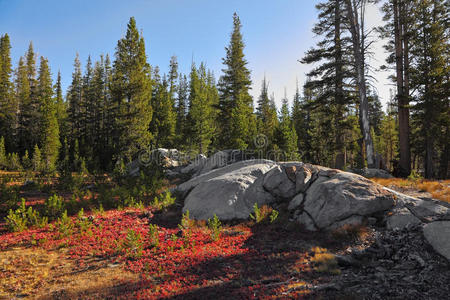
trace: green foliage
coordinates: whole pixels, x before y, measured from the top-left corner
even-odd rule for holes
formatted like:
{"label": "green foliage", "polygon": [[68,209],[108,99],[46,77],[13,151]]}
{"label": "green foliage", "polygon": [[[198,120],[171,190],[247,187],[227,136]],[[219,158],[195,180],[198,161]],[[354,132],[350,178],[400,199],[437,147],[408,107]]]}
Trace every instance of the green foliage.
{"label": "green foliage", "polygon": [[62,215],[64,211],[67,213],[65,210],[64,198],[55,194],[46,199],[44,203],[44,210],[45,214],[50,220],[54,220],[58,218]]}
{"label": "green foliage", "polygon": [[270,223],[272,223],[277,220],[279,213],[277,210],[272,210],[272,211],[269,216],[270,220]]}
{"label": "green foliage", "polygon": [[27,210],[25,203],[25,199],[22,198],[20,206],[14,211],[11,208],[5,220],[7,225],[8,229],[13,232],[19,232],[25,230],[29,226],[36,226],[40,228],[44,227],[48,224],[48,220],[45,216],[41,218],[38,212],[30,206]]}
{"label": "green foliage", "polygon": [[135,19],[133,17],[129,20],[125,37],[119,40],[116,47],[115,57],[111,87],[112,97],[117,105],[115,108],[115,124],[117,144],[115,145],[116,153],[129,159],[140,150],[144,149],[148,146],[152,136],[148,130],[152,118],[153,110],[150,101],[151,97],[152,83],[150,75],[150,66],[147,61],[144,39],[138,30]]}
{"label": "green foliage", "polygon": [[256,202],[253,207],[253,211],[254,211],[251,215],[250,213],[250,218],[254,220],[256,223],[260,223],[264,218],[264,217],[261,213],[261,211]]}
{"label": "green foliage", "polygon": [[171,195],[170,191],[166,191],[164,194],[160,195],[160,199],[156,196],[153,201],[152,204],[152,206],[154,206],[158,209],[163,210],[165,211],[175,203],[176,198]]}
{"label": "green foliage", "polygon": [[16,153],[12,153],[8,154],[8,169],[15,171],[18,171],[22,170],[22,164],[21,166],[19,155]]}
{"label": "green foliage", "polygon": [[144,243],[142,240],[141,234],[131,229],[129,229],[127,233],[127,235],[122,245],[126,253],[126,256],[130,258],[138,258],[142,256],[143,254],[143,247]]}
{"label": "green foliage", "polygon": [[19,191],[17,186],[9,186],[4,183],[0,183],[0,212],[4,213],[11,209],[15,210],[19,201]]}
{"label": "green foliage", "polygon": [[0,139],[0,169],[6,169],[7,165],[7,159],[5,147],[5,141],[3,136],[1,136]]}
{"label": "green foliage", "polygon": [[214,217],[209,219],[208,220],[208,227],[210,228],[211,232],[211,238],[213,241],[217,241],[220,237],[221,229],[222,231],[222,226],[220,221],[216,214],[214,214]]}
{"label": "green foliage", "polygon": [[225,67],[224,74],[219,81],[219,115],[218,120],[220,132],[219,133],[218,147],[235,149],[236,147],[244,149],[251,143],[256,131],[256,124],[253,112],[253,100],[248,92],[251,86],[250,70],[246,67],[248,63],[244,56],[244,44],[241,32],[241,22],[236,12],[233,16],[233,28],[229,45],[226,49],[226,56],[223,60]]}
{"label": "green foliage", "polygon": [[149,224],[148,238],[150,246],[153,247],[158,247],[160,242],[159,239],[158,226],[155,224]]}
{"label": "green foliage", "polygon": [[32,169],[37,172],[40,172],[42,169],[42,155],[40,150],[37,144],[34,147],[34,149],[32,159]]}
{"label": "green foliage", "polygon": [[74,225],[71,218],[67,216],[67,210],[66,210],[62,213],[61,217],[58,218],[56,223],[57,229],[61,237],[67,237],[71,235],[73,231]]}
{"label": "green foliage", "polygon": [[77,214],[77,224],[80,229],[81,232],[87,232],[92,225],[92,224],[87,217],[85,217],[83,208],[81,208],[79,212]]}

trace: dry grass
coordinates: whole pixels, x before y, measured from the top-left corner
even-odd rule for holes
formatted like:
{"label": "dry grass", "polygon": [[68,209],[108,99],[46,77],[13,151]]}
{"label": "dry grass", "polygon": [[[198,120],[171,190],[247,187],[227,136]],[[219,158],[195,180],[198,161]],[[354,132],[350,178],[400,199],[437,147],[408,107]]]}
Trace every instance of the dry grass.
{"label": "dry grass", "polygon": [[355,225],[347,224],[331,232],[331,237],[332,237],[334,241],[343,242],[349,242],[359,240],[364,240],[370,233],[367,226],[363,225]]}
{"label": "dry grass", "polygon": [[311,260],[311,261],[314,265],[314,269],[318,272],[322,272],[332,274],[340,274],[340,269],[338,268],[338,264],[334,255],[328,252],[328,250],[324,248],[318,247],[313,247],[311,251],[315,254],[314,255]]}
{"label": "dry grass", "polygon": [[104,298],[107,294],[112,293],[121,285],[125,282],[138,282],[139,276],[126,271],[119,265],[110,268],[110,262],[104,260],[94,259],[87,264],[90,267],[81,267],[75,260],[65,259],[63,250],[55,252],[36,248],[15,248],[6,251],[0,252],[0,299],[10,299],[18,297],[22,297],[42,299],[52,299],[56,297],[60,299],[74,299],[82,297]]}
{"label": "dry grass", "polygon": [[450,202],[450,180],[430,181],[432,180],[412,180],[397,178],[388,179],[376,178],[371,179],[377,183],[389,187],[397,187],[402,188],[413,189],[421,191],[430,193],[432,198],[437,199],[448,202]]}

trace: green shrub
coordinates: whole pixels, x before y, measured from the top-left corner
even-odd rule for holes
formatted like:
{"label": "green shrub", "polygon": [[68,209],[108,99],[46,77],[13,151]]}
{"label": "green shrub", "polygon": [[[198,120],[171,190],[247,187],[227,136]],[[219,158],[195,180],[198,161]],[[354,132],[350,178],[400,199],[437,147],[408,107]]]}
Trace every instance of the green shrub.
{"label": "green shrub", "polygon": [[156,207],[157,209],[166,210],[175,203],[176,198],[171,195],[170,191],[166,191],[163,195],[160,195],[160,198],[156,197],[154,199],[152,203],[152,205]]}
{"label": "green shrub", "polygon": [[62,197],[55,194],[55,195],[51,196],[47,198],[44,204],[44,208],[45,214],[50,220],[54,220],[58,218],[63,214],[65,206]]}
{"label": "green shrub", "polygon": [[269,217],[270,217],[270,223],[272,223],[278,218],[279,212],[276,210],[272,210],[272,211]]}
{"label": "green shrub", "polygon": [[214,216],[212,219],[208,219],[208,227],[210,228],[211,232],[211,237],[213,241],[217,241],[220,237],[220,233],[222,228],[221,223],[219,219],[215,213]]}
{"label": "green shrub", "polygon": [[254,211],[253,214],[250,214],[250,218],[254,220],[256,223],[260,223],[263,219],[263,217],[261,213],[261,211],[258,206],[256,202],[253,207]]}
{"label": "green shrub", "polygon": [[17,207],[19,200],[19,193],[18,186],[7,186],[7,185],[3,183],[1,184],[0,185],[0,213],[5,213],[9,211],[10,209],[15,210]]}
{"label": "green shrub", "polygon": [[148,237],[149,243],[151,247],[158,247],[160,242],[159,243],[159,239],[158,226],[155,224],[150,224],[149,226]]}
{"label": "green shrub", "polygon": [[14,211],[11,208],[5,220],[7,225],[8,229],[13,232],[19,232],[25,230],[29,226],[36,226],[41,228],[46,226],[48,222],[48,218],[44,217],[41,218],[38,212],[30,206],[27,210],[25,203],[25,199],[22,198],[20,206]]}
{"label": "green shrub", "polygon": [[130,258],[138,258],[142,256],[143,252],[143,244],[142,238],[140,234],[131,229],[127,231],[127,235],[123,244],[123,248],[126,252],[126,256]]}
{"label": "green shrub", "polygon": [[60,237],[67,237],[72,234],[72,232],[74,225],[70,217],[68,217],[67,212],[66,210],[65,210],[60,218],[58,218],[57,223],[56,221],[58,231],[60,235]]}

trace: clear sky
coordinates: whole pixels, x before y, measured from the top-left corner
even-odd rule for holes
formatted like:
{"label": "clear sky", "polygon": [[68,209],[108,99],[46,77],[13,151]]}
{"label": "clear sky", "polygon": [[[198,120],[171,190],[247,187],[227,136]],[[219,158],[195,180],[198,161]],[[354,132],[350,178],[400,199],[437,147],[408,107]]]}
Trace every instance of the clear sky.
{"label": "clear sky", "polygon": [[[127,22],[131,16],[135,16],[139,30],[143,31],[149,63],[153,66],[158,65],[163,73],[167,72],[170,56],[177,55],[181,73],[188,73],[193,57],[195,62],[205,61],[208,68],[213,69],[217,80],[221,73],[222,61],[232,28],[232,15],[236,11],[240,17],[243,25],[242,31],[246,45],[245,54],[252,74],[253,86],[252,95],[256,98],[259,93],[262,80],[265,74],[269,81],[270,92],[274,92],[277,104],[281,102],[285,90],[290,101],[294,95],[297,77],[301,87],[305,79],[305,74],[311,67],[297,62],[308,48],[314,45],[316,40],[311,29],[316,20],[317,14],[314,6],[319,0],[133,0],[78,0],[74,1],[50,0],[0,0],[0,34],[8,33],[11,39],[13,63],[16,67],[19,58],[27,50],[29,42],[33,41],[34,48],[37,53],[48,58],[54,79],[59,69],[61,71],[64,91],[70,84],[75,54],[79,52],[83,67],[89,54],[94,61],[102,54],[109,53],[112,59],[117,41],[125,34]],[[378,73],[376,86],[384,104],[389,96],[389,88],[386,73]],[[371,7],[368,12],[369,24],[379,25],[381,21],[377,7]],[[376,66],[383,63],[385,54],[379,41],[374,47]]]}

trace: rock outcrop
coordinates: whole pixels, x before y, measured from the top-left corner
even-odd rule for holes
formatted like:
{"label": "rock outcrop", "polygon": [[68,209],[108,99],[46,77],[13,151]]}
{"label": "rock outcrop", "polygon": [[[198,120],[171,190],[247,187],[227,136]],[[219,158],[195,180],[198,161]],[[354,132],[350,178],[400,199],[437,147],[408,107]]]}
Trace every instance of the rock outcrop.
{"label": "rock outcrop", "polygon": [[[265,204],[282,203],[288,204],[288,209],[292,212],[293,218],[309,230],[331,229],[346,224],[358,224],[364,222],[366,218],[391,208],[395,204],[393,195],[378,185],[358,175],[337,170],[296,162],[277,163],[267,160],[246,160],[210,170],[221,164],[211,163],[205,164],[199,175],[180,185],[177,189],[185,199],[184,211],[188,210],[193,218],[202,219],[210,218],[215,214],[223,220],[236,219],[247,219],[252,211],[255,202],[260,206]],[[215,162],[221,162],[219,158],[223,158],[224,154],[219,152],[215,158]]]}

